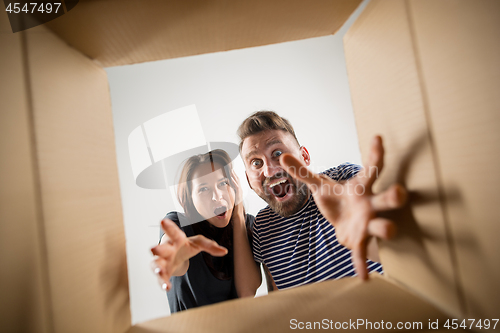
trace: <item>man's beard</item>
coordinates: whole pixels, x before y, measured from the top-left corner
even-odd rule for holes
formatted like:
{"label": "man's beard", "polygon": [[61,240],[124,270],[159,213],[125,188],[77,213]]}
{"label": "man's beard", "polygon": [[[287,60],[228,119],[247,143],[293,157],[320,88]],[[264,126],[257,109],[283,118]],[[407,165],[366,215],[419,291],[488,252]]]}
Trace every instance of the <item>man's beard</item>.
{"label": "man's beard", "polygon": [[[266,201],[271,208],[279,215],[283,217],[288,217],[298,212],[303,206],[309,198],[309,192],[306,184],[294,179],[286,173],[281,173],[280,175],[276,175],[263,181],[263,185],[264,193],[258,194],[262,199]],[[285,177],[289,180],[287,185],[291,188],[287,191],[293,191],[292,197],[284,202],[277,201],[275,196],[269,192],[267,184],[268,184],[273,180]]]}

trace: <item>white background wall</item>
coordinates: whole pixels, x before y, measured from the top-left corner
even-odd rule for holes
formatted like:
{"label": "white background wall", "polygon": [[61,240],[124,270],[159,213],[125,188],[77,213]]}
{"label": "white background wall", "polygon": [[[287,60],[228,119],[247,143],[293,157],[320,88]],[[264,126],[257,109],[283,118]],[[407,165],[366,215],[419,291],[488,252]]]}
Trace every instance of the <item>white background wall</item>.
{"label": "white background wall", "polygon": [[[309,149],[312,160],[312,169],[318,172],[344,162],[361,163],[345,65],[342,37],[368,2],[364,2],[336,35],[279,44],[127,66],[107,68],[111,93],[118,165],[126,236],[132,318],[132,324],[167,315],[169,311],[167,299],[150,268],[152,256],[149,250],[158,243],[160,219],[168,212],[175,209],[174,200],[168,190],[150,190],[137,187],[131,169],[127,144],[128,136],[132,130],[151,118],[172,110],[192,104],[196,105],[207,141],[226,141],[238,144],[236,130],[242,121],[252,112],[264,109],[273,110],[291,121],[300,143]],[[255,214],[266,204],[252,192],[245,181],[245,205],[249,213]],[[243,165],[239,158],[235,166],[241,180],[245,180]]]}

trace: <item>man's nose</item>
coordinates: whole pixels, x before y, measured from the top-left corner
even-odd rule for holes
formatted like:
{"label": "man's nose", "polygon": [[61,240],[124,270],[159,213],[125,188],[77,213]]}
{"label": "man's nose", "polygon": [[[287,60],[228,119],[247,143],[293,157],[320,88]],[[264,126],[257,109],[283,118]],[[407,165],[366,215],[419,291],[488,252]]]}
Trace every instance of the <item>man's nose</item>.
{"label": "man's nose", "polygon": [[266,160],[264,167],[264,176],[267,178],[273,177],[277,173],[282,171],[280,164],[276,161],[271,160],[267,161]]}

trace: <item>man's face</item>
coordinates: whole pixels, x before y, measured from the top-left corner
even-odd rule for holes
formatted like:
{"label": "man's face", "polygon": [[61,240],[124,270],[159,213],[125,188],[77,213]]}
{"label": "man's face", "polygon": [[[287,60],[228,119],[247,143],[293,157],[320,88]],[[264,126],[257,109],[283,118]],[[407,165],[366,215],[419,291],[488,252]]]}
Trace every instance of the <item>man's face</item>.
{"label": "man's face", "polygon": [[309,196],[308,188],[305,184],[294,179],[287,173],[283,169],[280,164],[280,155],[286,153],[292,154],[309,165],[310,161],[309,155],[307,151],[304,147],[299,147],[293,136],[289,133],[281,130],[269,130],[247,137],[244,141],[242,146],[241,153],[246,169],[247,179],[251,188],[263,199],[264,199],[275,212],[284,217],[290,216],[300,210],[307,200]]}

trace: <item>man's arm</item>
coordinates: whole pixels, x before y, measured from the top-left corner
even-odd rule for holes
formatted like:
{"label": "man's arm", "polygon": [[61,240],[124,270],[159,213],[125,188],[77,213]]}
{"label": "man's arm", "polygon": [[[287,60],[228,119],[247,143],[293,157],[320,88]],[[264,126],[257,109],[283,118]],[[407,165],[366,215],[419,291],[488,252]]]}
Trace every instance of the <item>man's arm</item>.
{"label": "man's arm", "polygon": [[277,285],[276,285],[268,268],[264,263],[263,266],[263,267],[267,283],[267,288],[268,292],[275,291],[279,290],[278,289]]}

